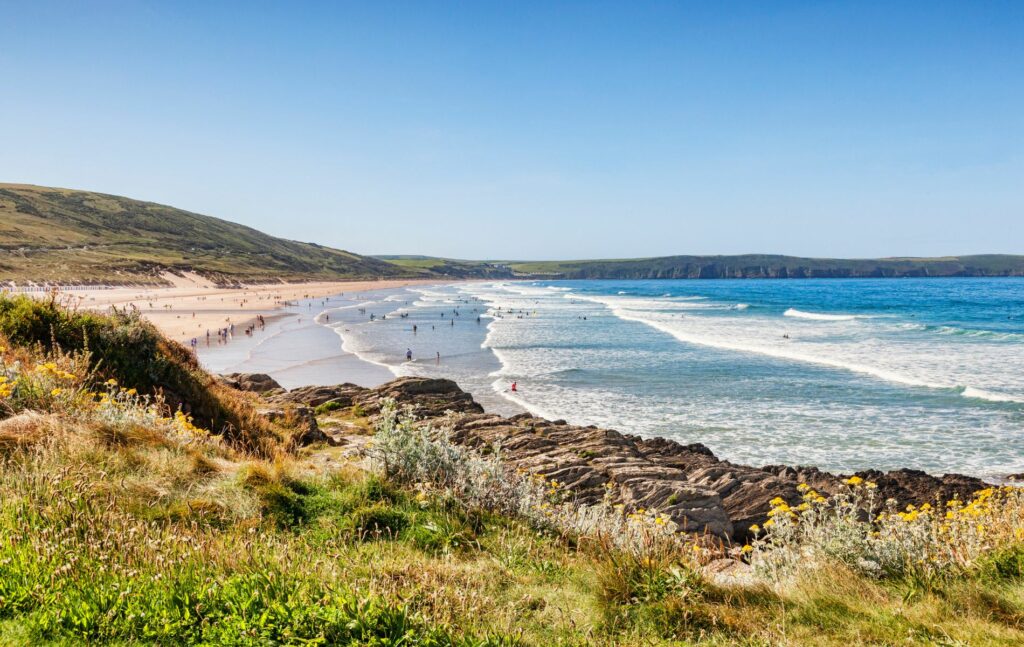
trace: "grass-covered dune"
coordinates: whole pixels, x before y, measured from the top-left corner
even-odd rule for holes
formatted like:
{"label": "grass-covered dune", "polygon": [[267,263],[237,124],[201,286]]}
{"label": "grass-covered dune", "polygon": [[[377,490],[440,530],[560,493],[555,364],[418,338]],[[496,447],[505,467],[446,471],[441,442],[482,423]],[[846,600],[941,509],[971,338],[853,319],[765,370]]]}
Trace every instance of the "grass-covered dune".
{"label": "grass-covered dune", "polygon": [[192,271],[223,284],[264,282],[277,280],[298,281],[421,276],[430,272],[400,267],[380,260],[314,244],[280,239],[239,224],[158,204],[86,191],[0,183],[0,282],[51,282],[65,284],[158,282],[161,271]]}
{"label": "grass-covered dune", "polygon": [[388,403],[372,416],[358,406],[320,405],[317,415],[339,444],[300,447],[287,415],[264,419],[260,397],[223,386],[135,316],[74,313],[56,304],[0,295],[0,644],[411,645],[775,645],[926,644],[1015,645],[1024,642],[1024,501],[1015,489],[991,488],[966,501],[867,515],[872,484],[851,478],[846,491],[828,499],[805,487],[800,506],[776,502],[764,529],[749,546],[727,546],[677,533],[657,510],[578,505],[561,484],[539,474],[505,470],[498,451],[475,452],[453,444],[442,430],[412,419]]}

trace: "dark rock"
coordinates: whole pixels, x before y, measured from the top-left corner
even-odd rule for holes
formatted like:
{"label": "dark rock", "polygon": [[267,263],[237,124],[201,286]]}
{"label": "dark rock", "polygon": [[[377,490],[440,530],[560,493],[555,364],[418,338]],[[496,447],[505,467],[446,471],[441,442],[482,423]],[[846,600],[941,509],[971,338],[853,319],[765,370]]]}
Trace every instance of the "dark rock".
{"label": "dark rock", "polygon": [[352,405],[355,397],[365,394],[370,390],[351,384],[347,383],[334,386],[312,386],[302,387],[270,396],[267,400],[277,403],[290,403],[316,407],[328,402],[338,402],[340,406],[347,407]]}
{"label": "dark rock", "polygon": [[258,393],[266,393],[278,389],[282,389],[281,385],[268,375],[260,373],[235,373],[223,376],[237,384],[234,388],[245,391],[250,391]]}
{"label": "dark rock", "polygon": [[310,407],[300,406],[294,410],[295,415],[299,418],[301,433],[295,437],[296,444],[301,447],[310,445],[321,442],[336,446],[339,443],[325,433],[319,428],[314,411]]}
{"label": "dark rock", "polygon": [[472,395],[463,391],[453,380],[409,377],[404,377],[387,383],[356,396],[353,400],[369,415],[379,413],[384,398],[392,398],[403,406],[411,406],[418,417],[439,417],[450,411],[456,413],[483,413],[483,408],[473,400]]}
{"label": "dark rock", "polygon": [[863,479],[875,482],[878,486],[878,494],[884,499],[894,499],[902,505],[912,504],[918,506],[924,503],[943,503],[954,498],[969,500],[975,492],[988,486],[980,479],[958,474],[946,474],[940,477],[936,477],[919,470],[902,469],[883,473],[874,469],[856,473]]}

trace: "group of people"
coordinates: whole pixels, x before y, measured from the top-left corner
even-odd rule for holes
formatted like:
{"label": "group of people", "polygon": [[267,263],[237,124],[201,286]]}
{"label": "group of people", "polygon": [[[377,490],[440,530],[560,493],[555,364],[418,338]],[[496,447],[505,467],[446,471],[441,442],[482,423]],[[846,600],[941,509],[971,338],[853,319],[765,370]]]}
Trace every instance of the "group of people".
{"label": "group of people", "polygon": [[[206,345],[209,347],[215,333],[218,344],[226,344],[233,338],[235,331],[235,324],[231,322],[228,326],[212,331],[208,329],[205,336],[206,340]],[[244,329],[244,334],[251,337],[255,331],[265,329],[266,322],[264,316],[257,314],[252,323]],[[193,352],[198,348],[199,340],[196,336],[190,339],[190,346]]]}

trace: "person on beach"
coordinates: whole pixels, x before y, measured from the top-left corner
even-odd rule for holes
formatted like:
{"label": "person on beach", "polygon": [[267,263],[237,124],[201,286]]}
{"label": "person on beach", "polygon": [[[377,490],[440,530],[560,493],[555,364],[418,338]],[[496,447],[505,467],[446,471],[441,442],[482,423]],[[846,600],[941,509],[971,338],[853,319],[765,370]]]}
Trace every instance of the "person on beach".
{"label": "person on beach", "polygon": [[436,354],[436,364],[438,364],[439,366],[440,360],[440,355],[439,350]]}
{"label": "person on beach", "polygon": [[415,333],[416,335],[418,328],[417,329],[417,325],[414,324],[412,330],[415,336]]}

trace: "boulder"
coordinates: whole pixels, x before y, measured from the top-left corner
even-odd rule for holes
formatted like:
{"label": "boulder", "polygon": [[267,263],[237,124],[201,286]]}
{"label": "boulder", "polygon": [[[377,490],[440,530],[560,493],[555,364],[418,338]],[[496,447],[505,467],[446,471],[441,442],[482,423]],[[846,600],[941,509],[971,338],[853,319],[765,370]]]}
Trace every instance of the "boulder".
{"label": "boulder", "polygon": [[245,391],[249,391],[259,393],[265,393],[276,390],[282,389],[281,385],[268,375],[261,373],[233,373],[222,377],[226,378],[233,383],[234,388]]}

